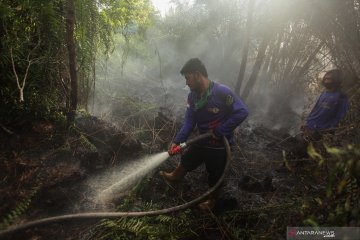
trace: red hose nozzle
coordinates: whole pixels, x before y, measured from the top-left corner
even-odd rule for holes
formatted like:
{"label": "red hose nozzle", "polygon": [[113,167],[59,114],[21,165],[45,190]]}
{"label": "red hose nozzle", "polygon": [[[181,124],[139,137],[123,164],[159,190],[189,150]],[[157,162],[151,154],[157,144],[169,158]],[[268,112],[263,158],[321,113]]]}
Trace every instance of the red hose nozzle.
{"label": "red hose nozzle", "polygon": [[207,138],[212,137],[212,133],[205,133],[187,141],[187,142],[180,143],[179,145],[174,145],[168,152],[170,156],[175,155],[181,152],[181,150],[187,147],[187,146],[192,144],[200,140],[206,139]]}
{"label": "red hose nozzle", "polygon": [[168,153],[169,153],[170,156],[175,155],[179,153],[180,153],[180,152],[182,148],[180,145],[176,145],[174,146],[170,149]]}

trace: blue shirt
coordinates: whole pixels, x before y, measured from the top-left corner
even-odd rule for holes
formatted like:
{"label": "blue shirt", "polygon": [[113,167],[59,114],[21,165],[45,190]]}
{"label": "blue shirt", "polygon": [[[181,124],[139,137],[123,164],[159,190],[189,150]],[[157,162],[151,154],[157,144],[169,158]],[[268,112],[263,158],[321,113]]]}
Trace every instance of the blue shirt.
{"label": "blue shirt", "polygon": [[[233,142],[233,131],[239,124],[245,120],[248,115],[248,111],[247,108],[241,100],[226,86],[218,83],[214,83],[211,94],[205,106],[195,112],[195,103],[197,99],[197,96],[195,92],[190,92],[188,96],[188,102],[183,125],[179,132],[175,138],[174,143],[178,144],[186,141],[188,137],[195,127],[196,126],[201,134],[209,132],[212,129],[217,136],[225,136],[228,140],[230,144]],[[203,141],[198,144],[210,147],[223,146],[221,138],[217,140],[213,139]]]}
{"label": "blue shirt", "polygon": [[340,121],[345,115],[349,105],[348,100],[346,96],[340,92],[323,92],[320,96],[318,100],[307,119],[306,125],[311,129],[320,131],[323,130],[329,130],[337,127]]}

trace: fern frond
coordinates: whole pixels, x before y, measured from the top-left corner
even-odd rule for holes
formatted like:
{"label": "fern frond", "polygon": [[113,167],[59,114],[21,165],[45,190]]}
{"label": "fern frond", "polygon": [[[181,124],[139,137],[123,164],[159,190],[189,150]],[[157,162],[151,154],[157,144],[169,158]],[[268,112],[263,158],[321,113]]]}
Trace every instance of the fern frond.
{"label": "fern frond", "polygon": [[9,212],[11,213],[6,214],[4,218],[0,220],[0,229],[4,229],[14,222],[23,214],[24,214],[29,207],[31,203],[33,197],[37,192],[39,188],[34,188],[30,194],[29,196],[28,196],[19,203],[14,209]]}

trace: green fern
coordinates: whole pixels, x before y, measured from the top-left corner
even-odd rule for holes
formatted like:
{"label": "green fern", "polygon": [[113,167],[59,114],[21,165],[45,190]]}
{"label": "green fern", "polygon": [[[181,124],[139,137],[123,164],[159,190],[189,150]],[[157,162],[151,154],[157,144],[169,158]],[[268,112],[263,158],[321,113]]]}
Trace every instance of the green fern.
{"label": "green fern", "polygon": [[[111,220],[107,219],[102,221],[94,230],[87,239],[155,239],[153,240],[162,239],[179,239],[184,236],[195,235],[191,230],[191,226],[198,220],[192,217],[192,213],[189,209],[174,216],[170,215],[161,215],[153,217],[149,217],[147,216],[134,218],[126,217],[115,220]],[[142,202],[138,207],[145,211],[159,209],[157,205],[152,202]],[[120,209],[128,208],[130,204],[135,204],[136,200],[133,195],[130,195],[119,208]]]}
{"label": "green fern", "polygon": [[34,188],[31,192],[29,196],[28,196],[24,199],[12,210],[0,221],[0,229],[4,229],[6,228],[19,218],[22,214],[26,212],[26,211],[29,207],[31,203],[32,199],[36,193],[37,193],[39,188]]}
{"label": "green fern", "polygon": [[[310,148],[309,154],[321,165],[326,162],[326,164],[329,170],[326,177],[326,183],[327,183],[325,196],[320,196],[316,199],[316,207],[321,206],[321,207],[326,206],[332,210],[327,211],[326,224],[348,225],[351,221],[360,224],[358,220],[360,215],[359,200],[360,190],[359,186],[360,174],[360,163],[359,159],[360,155],[359,146],[350,145],[343,149],[332,147],[325,146],[328,156],[325,157],[318,153],[313,149]],[[318,220],[313,216],[308,218],[314,221]],[[309,206],[310,210],[314,206]]]}

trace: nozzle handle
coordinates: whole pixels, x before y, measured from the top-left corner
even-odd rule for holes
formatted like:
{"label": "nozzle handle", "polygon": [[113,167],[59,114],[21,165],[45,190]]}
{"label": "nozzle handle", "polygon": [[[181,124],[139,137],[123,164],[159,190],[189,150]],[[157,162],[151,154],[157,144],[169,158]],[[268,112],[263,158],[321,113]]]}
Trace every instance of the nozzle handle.
{"label": "nozzle handle", "polygon": [[172,147],[168,152],[170,156],[176,155],[176,154],[180,153],[181,149],[181,146],[179,145],[175,145],[177,146]]}
{"label": "nozzle handle", "polygon": [[191,139],[183,143],[178,144],[180,145],[175,146],[168,152],[170,156],[175,155],[181,152],[181,150],[194,143],[201,140],[211,137],[213,135],[210,133],[205,133]]}

